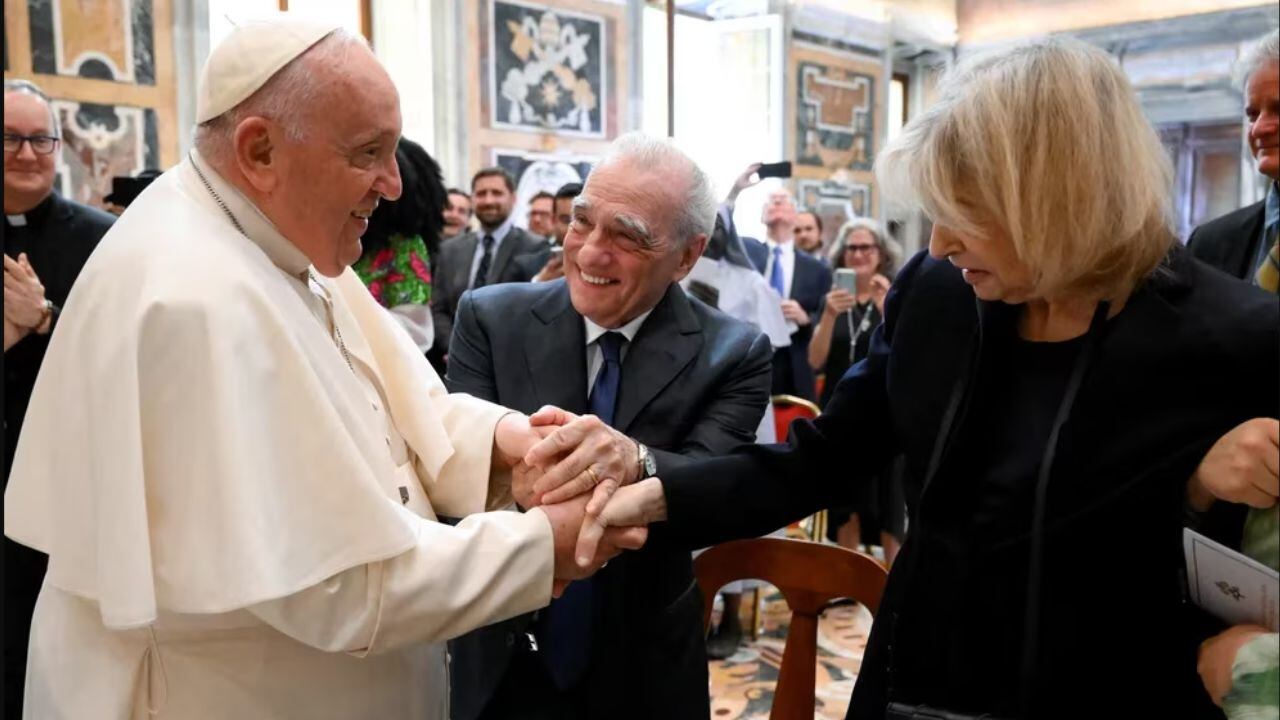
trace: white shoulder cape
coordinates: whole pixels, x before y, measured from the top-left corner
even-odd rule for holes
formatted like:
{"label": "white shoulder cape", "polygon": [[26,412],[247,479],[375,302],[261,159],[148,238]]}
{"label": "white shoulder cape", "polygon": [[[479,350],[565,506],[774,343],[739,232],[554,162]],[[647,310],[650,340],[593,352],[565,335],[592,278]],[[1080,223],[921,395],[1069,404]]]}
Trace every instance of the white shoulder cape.
{"label": "white shoulder cape", "polygon": [[[396,473],[382,437],[371,428],[366,397],[322,325],[310,314],[288,276],[231,226],[196,180],[188,161],[159,179],[116,224],[87,263],[66,305],[36,383],[5,496],[5,534],[50,555],[48,583],[98,602],[106,626],[125,629],[153,622],[158,608],[179,613],[221,613],[292,594],[346,569],[395,556],[415,545],[415,528],[383,486]],[[435,511],[457,516],[485,510],[493,427],[503,410],[466,396],[450,396],[411,341],[350,272],[326,284],[332,292],[340,326],[368,353],[388,396],[395,425],[420,459],[419,476]]]}

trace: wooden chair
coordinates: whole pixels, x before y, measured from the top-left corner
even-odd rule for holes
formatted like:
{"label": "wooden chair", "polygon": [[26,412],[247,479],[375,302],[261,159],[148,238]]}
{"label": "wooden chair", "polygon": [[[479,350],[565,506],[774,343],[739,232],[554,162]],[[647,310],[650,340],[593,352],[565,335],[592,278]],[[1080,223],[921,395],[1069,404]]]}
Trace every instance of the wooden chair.
{"label": "wooden chair", "polygon": [[716,593],[726,583],[742,579],[761,579],[778,587],[789,605],[792,615],[769,720],[813,720],[815,713],[815,694],[818,616],[831,600],[849,597],[876,613],[888,573],[872,558],[838,546],[775,538],[761,538],[735,541],[712,547],[694,560],[695,573],[704,599],[704,626],[709,626],[712,606]]}

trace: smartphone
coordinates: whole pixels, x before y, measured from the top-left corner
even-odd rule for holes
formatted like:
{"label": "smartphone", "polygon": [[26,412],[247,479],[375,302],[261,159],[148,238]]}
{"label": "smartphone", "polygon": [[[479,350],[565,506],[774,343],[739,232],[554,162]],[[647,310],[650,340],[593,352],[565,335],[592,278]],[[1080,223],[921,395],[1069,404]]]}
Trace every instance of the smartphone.
{"label": "smartphone", "polygon": [[784,161],[773,163],[762,163],[757,171],[758,177],[762,179],[771,177],[784,178],[788,178],[792,176],[792,161]]}
{"label": "smartphone", "polygon": [[834,285],[838,288],[844,289],[851,294],[856,294],[856,271],[849,268],[840,268],[835,270],[834,279]]}

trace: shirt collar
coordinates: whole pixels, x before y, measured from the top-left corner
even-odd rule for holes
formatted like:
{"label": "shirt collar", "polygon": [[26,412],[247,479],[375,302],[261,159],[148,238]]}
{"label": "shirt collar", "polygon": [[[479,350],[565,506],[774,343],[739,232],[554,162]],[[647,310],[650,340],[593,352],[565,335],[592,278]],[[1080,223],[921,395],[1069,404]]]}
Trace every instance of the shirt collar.
{"label": "shirt collar", "polygon": [[771,255],[775,248],[780,248],[783,255],[789,255],[794,253],[795,249],[795,245],[794,241],[790,241],[783,243],[779,243],[771,239],[766,240]]}
{"label": "shirt collar", "polygon": [[1270,185],[1265,202],[1265,212],[1264,227],[1269,227],[1280,222],[1280,187],[1275,181]]}
{"label": "shirt collar", "polygon": [[513,219],[509,216],[498,228],[491,232],[487,232],[482,227],[478,232],[479,239],[483,239],[486,235],[490,235],[494,238],[495,246],[501,244],[510,231],[513,225]]}
{"label": "shirt collar", "polygon": [[[629,343],[633,340],[646,319],[653,312],[652,308],[622,326],[611,331],[622,333]],[[586,334],[587,347],[598,340],[600,336],[612,330],[602,327],[584,316],[583,318]]]}
{"label": "shirt collar", "polygon": [[[305,254],[295,245],[282,235],[262,211],[230,183],[224,179],[193,149],[189,160],[203,175],[234,217],[241,225],[247,237],[261,248],[273,264],[292,276],[299,277],[305,274],[311,263]],[[201,183],[200,190],[205,191]]]}

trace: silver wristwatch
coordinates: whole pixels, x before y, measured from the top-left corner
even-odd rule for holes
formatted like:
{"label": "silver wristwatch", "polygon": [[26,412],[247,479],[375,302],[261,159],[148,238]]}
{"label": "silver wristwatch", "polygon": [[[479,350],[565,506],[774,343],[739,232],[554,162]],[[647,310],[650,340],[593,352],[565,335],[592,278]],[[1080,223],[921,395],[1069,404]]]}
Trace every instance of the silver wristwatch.
{"label": "silver wristwatch", "polygon": [[638,481],[657,475],[656,460],[650,451],[644,444],[637,441],[637,464],[639,471]]}

